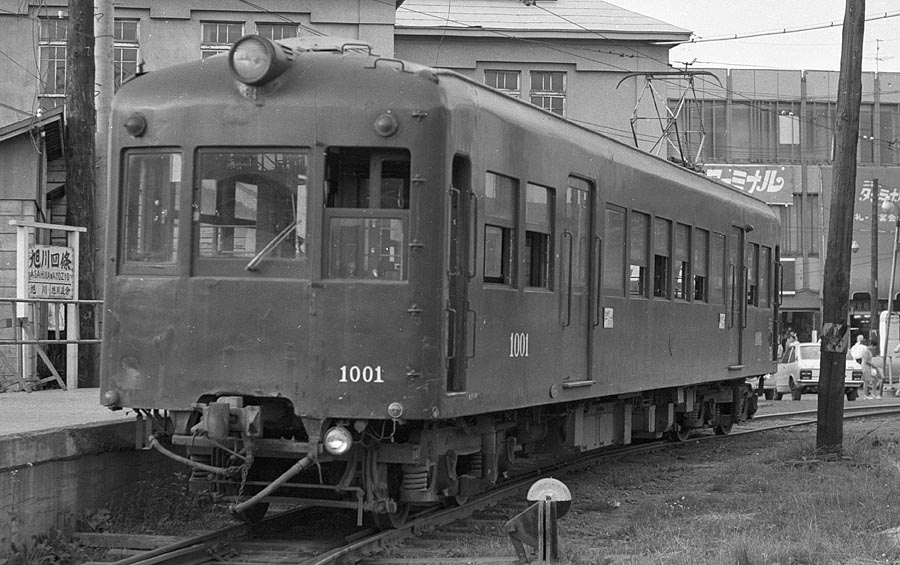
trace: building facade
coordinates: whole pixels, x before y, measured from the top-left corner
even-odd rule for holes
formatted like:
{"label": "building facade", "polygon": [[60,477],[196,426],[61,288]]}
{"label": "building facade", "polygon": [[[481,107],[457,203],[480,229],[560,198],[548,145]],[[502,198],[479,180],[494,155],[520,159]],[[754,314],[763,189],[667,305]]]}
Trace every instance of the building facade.
{"label": "building facade", "polygon": [[[715,79],[701,76],[679,120],[682,143],[693,154],[697,154],[707,174],[763,199],[778,212],[784,229],[781,250],[784,273],[783,327],[795,330],[802,341],[814,339],[822,321],[821,315],[825,254],[833,190],[832,158],[839,72],[816,71],[732,70],[708,69]],[[863,73],[853,239],[855,243],[851,269],[851,325],[853,334],[869,334],[873,260],[877,269],[877,310],[886,310],[891,287],[893,242],[899,210],[884,212],[883,203],[900,204],[900,97],[898,73]],[[877,237],[875,254],[871,245],[873,228]],[[898,286],[894,285],[895,303]]]}

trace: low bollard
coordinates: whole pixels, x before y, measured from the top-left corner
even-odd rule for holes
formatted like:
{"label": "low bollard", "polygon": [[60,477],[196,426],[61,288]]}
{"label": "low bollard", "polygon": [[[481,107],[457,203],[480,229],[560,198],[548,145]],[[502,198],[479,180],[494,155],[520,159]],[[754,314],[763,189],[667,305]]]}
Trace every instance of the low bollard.
{"label": "low bollard", "polygon": [[567,487],[557,479],[548,478],[537,481],[528,491],[527,500],[534,503],[530,507],[507,522],[506,530],[517,556],[519,564],[531,563],[524,545],[534,548],[537,558],[537,563],[557,563],[559,559],[559,549],[557,529],[557,519],[565,515],[571,506],[571,495]]}

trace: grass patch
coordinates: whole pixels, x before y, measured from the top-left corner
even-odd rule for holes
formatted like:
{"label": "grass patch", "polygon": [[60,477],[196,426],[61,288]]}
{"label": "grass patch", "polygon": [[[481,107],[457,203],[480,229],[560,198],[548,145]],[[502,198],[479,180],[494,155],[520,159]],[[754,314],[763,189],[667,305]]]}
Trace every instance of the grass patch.
{"label": "grass patch", "polygon": [[[781,430],[717,443],[686,444],[674,449],[602,465],[575,478],[564,479],[573,496],[572,511],[558,522],[562,562],[577,565],[643,565],[666,564],[695,565],[816,565],[900,563],[900,548],[883,532],[900,524],[900,424],[885,420],[884,426],[868,421],[845,423],[842,458],[824,462],[815,451],[815,428]],[[496,554],[496,544],[489,544],[492,552],[482,551],[476,538],[465,545],[466,555]]]}

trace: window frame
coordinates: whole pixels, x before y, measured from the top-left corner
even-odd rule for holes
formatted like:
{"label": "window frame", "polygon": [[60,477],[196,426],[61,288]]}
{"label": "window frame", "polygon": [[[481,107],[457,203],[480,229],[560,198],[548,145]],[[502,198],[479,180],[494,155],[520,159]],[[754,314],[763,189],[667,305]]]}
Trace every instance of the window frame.
{"label": "window frame", "polygon": [[[628,216],[627,225],[628,271],[628,287],[627,291],[630,298],[647,298],[650,290],[649,278],[650,272],[649,261],[651,218],[649,214],[630,209]],[[641,218],[644,222],[643,226],[634,225],[637,218]],[[636,236],[641,238],[641,242],[636,242]],[[637,268],[637,276],[634,275]],[[641,248],[636,248],[637,244]]]}
{"label": "window frame", "polygon": [[[114,21],[114,43],[113,64],[114,86],[116,91],[123,84],[135,76],[141,63],[140,44],[140,20],[133,18],[116,18]],[[134,36],[133,40],[124,38],[124,26],[127,24],[134,24]],[[133,62],[124,60],[124,54],[127,52],[134,52],[133,70],[126,71],[126,65],[130,65]]]}
{"label": "window frame", "polygon": [[[190,236],[191,227],[184,224],[183,201],[186,190],[184,179],[187,172],[186,155],[181,147],[153,147],[151,148],[134,148],[124,151],[119,165],[121,172],[118,237],[118,272],[125,275],[134,274],[176,275],[180,271],[183,261],[184,239]],[[171,196],[173,232],[170,248],[173,258],[163,261],[139,261],[129,259],[128,245],[132,242],[129,233],[130,228],[128,213],[135,195],[129,183],[132,164],[130,157],[176,156],[180,162],[178,182],[178,186],[173,188],[175,193]]]}
{"label": "window frame", "polygon": [[[228,52],[235,41],[243,37],[245,28],[245,23],[236,21],[200,21],[200,58],[203,59],[215,55]],[[208,26],[215,26],[215,41],[209,41],[206,40]],[[231,34],[230,26],[239,26],[240,31],[232,42],[227,41]],[[222,34],[223,28],[225,31],[225,41],[223,41]]]}
{"label": "window frame", "polygon": [[[482,282],[487,285],[499,285],[518,288],[517,257],[518,244],[519,194],[519,179],[488,170],[485,174],[484,198],[483,242],[481,247],[482,255]],[[488,274],[488,260],[496,257],[496,253],[489,253],[489,227],[499,230],[500,238],[499,259],[500,275]],[[488,180],[492,178],[509,180],[509,190],[511,202],[505,203],[501,202],[499,197],[488,197],[489,185],[500,186]],[[495,202],[508,210],[509,218],[504,215],[492,214],[489,208],[491,202]]]}
{"label": "window frame", "polygon": [[[521,72],[517,70],[493,69],[484,69],[484,84],[504,93],[514,98],[521,99]],[[503,81],[504,86],[501,86],[500,77],[515,77],[515,88],[509,88],[505,86],[506,80]],[[493,81],[489,80],[489,73],[496,73]]]}
{"label": "window frame", "polygon": [[[308,210],[309,196],[313,189],[310,184],[310,174],[312,167],[313,149],[307,147],[285,146],[204,146],[195,148],[193,156],[193,171],[191,193],[191,206],[195,217],[191,219],[191,271],[194,276],[212,276],[235,277],[247,276],[248,272],[245,268],[260,250],[258,247],[253,254],[229,257],[201,255],[202,201],[202,184],[204,172],[202,164],[203,156],[229,153],[255,155],[264,154],[280,154],[298,156],[305,160],[306,174],[305,190],[301,191],[297,185],[297,202],[294,215],[305,210],[307,214],[304,224],[307,242],[312,234]],[[311,264],[309,250],[304,253],[298,253],[292,258],[266,257],[254,272],[256,275],[271,278],[284,277],[308,280],[311,275]]]}
{"label": "window frame", "polygon": [[[526,182],[525,196],[524,231],[524,238],[523,273],[525,277],[524,286],[529,289],[536,289],[553,290],[554,273],[555,209],[556,190],[536,183]],[[534,209],[529,207],[532,189],[541,189],[546,197],[544,222],[531,221],[532,217],[528,211]],[[537,272],[537,281],[535,281],[536,268],[535,263],[537,259],[540,263]],[[541,241],[539,248],[534,247],[534,240]]]}
{"label": "window frame", "polygon": [[[567,71],[534,70],[530,72],[530,77],[531,83],[529,93],[529,101],[534,105],[563,117],[567,115]],[[554,78],[561,78],[561,89],[554,89]],[[560,100],[560,107],[556,110],[554,102]],[[549,79],[548,85],[545,79]],[[535,79],[539,76],[539,80]]]}

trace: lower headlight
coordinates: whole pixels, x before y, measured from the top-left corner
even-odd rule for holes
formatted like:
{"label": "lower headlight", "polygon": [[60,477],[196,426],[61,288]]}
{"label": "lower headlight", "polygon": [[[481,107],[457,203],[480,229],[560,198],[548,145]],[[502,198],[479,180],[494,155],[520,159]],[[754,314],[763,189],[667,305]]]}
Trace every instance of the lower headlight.
{"label": "lower headlight", "polygon": [[335,455],[342,455],[349,451],[352,445],[352,436],[350,432],[342,426],[335,426],[326,431],[323,442],[325,450],[329,453]]}

